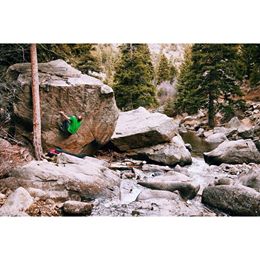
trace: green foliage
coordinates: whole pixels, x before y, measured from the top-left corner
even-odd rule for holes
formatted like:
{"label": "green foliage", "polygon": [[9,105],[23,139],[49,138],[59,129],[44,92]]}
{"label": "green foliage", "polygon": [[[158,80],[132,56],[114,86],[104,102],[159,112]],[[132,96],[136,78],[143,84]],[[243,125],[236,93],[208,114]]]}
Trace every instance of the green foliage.
{"label": "green foliage", "polygon": [[260,44],[242,44],[241,47],[241,60],[244,66],[244,73],[245,79],[249,80],[250,85],[252,88],[256,87],[260,85]]}
{"label": "green foliage", "polygon": [[4,74],[4,73],[9,66],[15,63],[25,62],[29,62],[30,57],[29,46],[28,44],[0,44],[0,78],[2,78]]}
{"label": "green foliage", "polygon": [[169,79],[170,83],[174,83],[173,82],[177,75],[177,70],[175,66],[173,65],[175,64],[170,64],[169,67]]}
{"label": "green foliage", "polygon": [[164,54],[161,54],[157,75],[158,81],[157,79],[157,84],[159,84],[163,82],[163,81],[167,81],[169,79],[170,73],[168,60]]}
{"label": "green foliage", "polygon": [[157,75],[157,84],[160,84],[165,81],[169,81],[172,83],[175,77],[176,77],[177,71],[174,65],[170,62],[168,60],[164,54],[161,54],[158,68]]}
{"label": "green foliage", "polygon": [[[96,58],[93,54],[95,50],[94,44],[37,44],[38,62],[46,62],[57,59],[62,59],[64,60],[74,67],[80,70],[81,72],[89,74],[91,72],[100,72],[100,68]],[[4,70],[11,65],[17,63],[26,62],[30,62],[30,44],[0,44],[0,65]]]}
{"label": "green foliage", "polygon": [[243,100],[239,99],[237,100],[229,100],[229,102],[225,103],[219,105],[219,111],[223,113],[223,117],[222,121],[225,122],[229,121],[231,119],[235,116],[238,111],[242,111],[242,112],[246,111],[246,102]]}
{"label": "green foliage", "polygon": [[129,110],[137,108],[140,106],[149,107],[153,107],[156,103],[156,89],[152,82],[154,78],[154,72],[151,60],[149,49],[147,44],[124,44],[120,46],[121,56],[119,61],[116,67],[114,79],[114,88],[116,100],[118,107],[123,110]]}
{"label": "green foliage", "polygon": [[166,104],[164,106],[164,112],[167,116],[172,117],[176,116],[177,115],[175,107],[175,99],[171,98],[172,99],[167,100]]}
{"label": "green foliage", "polygon": [[210,127],[214,127],[214,116],[218,108],[217,104],[220,98],[222,98],[222,102],[226,104],[231,104],[230,100],[236,95],[242,95],[239,85],[240,81],[242,78],[240,72],[241,70],[238,53],[238,46],[233,44],[196,44],[192,46],[191,52],[186,54],[186,59],[181,69],[181,70],[177,85],[178,93],[177,99],[175,103],[175,109],[180,112],[196,113],[199,108],[208,108],[208,122]]}
{"label": "green foliage", "polygon": [[185,51],[184,60],[180,68],[180,73],[177,82],[177,96],[175,102],[170,102],[168,105],[168,109],[169,111],[171,106],[172,110],[172,113],[181,113],[186,112],[189,114],[195,114],[205,101],[203,97],[197,95],[197,87],[195,83],[194,78],[196,77],[196,73],[195,72],[192,68],[192,55],[191,48],[187,48]]}

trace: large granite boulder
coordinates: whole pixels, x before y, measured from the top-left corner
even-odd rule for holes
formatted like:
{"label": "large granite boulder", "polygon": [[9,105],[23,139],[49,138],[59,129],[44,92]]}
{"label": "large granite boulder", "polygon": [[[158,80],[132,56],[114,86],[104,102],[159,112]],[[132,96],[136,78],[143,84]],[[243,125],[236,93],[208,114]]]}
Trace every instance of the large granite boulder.
{"label": "large granite boulder", "polygon": [[163,144],[160,144],[148,147],[136,149],[129,151],[128,155],[132,157],[137,159],[148,160],[161,164],[174,166],[178,164],[184,166],[184,165],[188,165],[192,163],[192,160],[191,155],[180,135],[177,135],[171,139],[171,142]]}
{"label": "large granite boulder", "polygon": [[117,123],[115,131],[112,137],[111,142],[121,151],[127,151],[132,149],[146,147],[170,141],[176,134],[178,125],[174,123],[173,119],[163,114],[159,113],[152,113],[148,111],[145,108],[141,107],[140,108],[126,112],[121,112]]}
{"label": "large granite boulder", "polygon": [[[42,199],[47,199],[47,198],[63,200],[90,200],[101,197],[111,197],[119,195],[119,185],[120,179],[116,173],[105,166],[98,159],[86,157],[85,159],[78,158],[63,154],[58,155],[58,157],[62,157],[55,163],[44,161],[33,161],[21,167],[17,167],[9,173],[9,177],[1,180],[0,184],[13,190],[21,186],[27,190],[34,197],[38,197]],[[66,160],[63,158],[72,158]]]}
{"label": "large granite boulder", "polygon": [[206,204],[212,207],[216,208],[232,215],[241,216],[260,216],[260,193],[251,188],[240,185],[220,185],[218,186],[209,186],[203,190],[202,199],[202,203]]}
{"label": "large granite boulder", "polygon": [[[105,85],[99,80],[93,77],[86,75],[75,69],[62,60],[57,60],[46,63],[39,63],[39,73],[41,104],[42,134],[42,142],[45,149],[49,147],[57,146],[69,151],[77,153],[87,151],[93,147],[93,142],[102,145],[109,141],[114,131],[118,116],[118,110],[115,102],[113,90],[109,86]],[[9,67],[6,77],[7,81],[18,85],[18,91],[14,108],[17,136],[24,137],[24,139],[32,139],[32,109],[31,86],[31,72],[30,63],[16,64]],[[59,130],[58,125],[62,120],[59,113],[62,109],[67,115],[77,115],[81,114],[83,117],[82,125],[77,134],[67,137],[62,135]]]}
{"label": "large granite boulder", "polygon": [[260,163],[260,153],[256,147],[256,146],[252,140],[248,139],[248,140],[226,141],[222,143],[216,148],[212,151],[205,153],[204,154],[204,158],[207,163],[210,164],[220,165],[222,163],[234,164],[251,163]]}

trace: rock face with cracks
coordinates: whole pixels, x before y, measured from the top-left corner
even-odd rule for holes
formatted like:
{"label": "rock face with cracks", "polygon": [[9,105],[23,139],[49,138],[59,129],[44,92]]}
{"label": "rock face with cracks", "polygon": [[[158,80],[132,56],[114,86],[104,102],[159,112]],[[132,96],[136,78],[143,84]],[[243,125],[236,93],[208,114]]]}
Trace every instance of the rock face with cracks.
{"label": "rock face with cracks", "polygon": [[[79,153],[80,152],[92,153],[94,148],[92,143],[102,145],[109,141],[114,131],[118,116],[118,110],[115,102],[113,90],[109,86],[105,85],[99,80],[93,77],[86,75],[75,69],[62,60],[57,60],[46,63],[39,63],[39,74],[41,105],[42,135],[42,142],[45,149],[56,146],[60,147],[71,152]],[[27,140],[32,140],[32,108],[31,85],[31,63],[25,63],[23,64],[17,64],[10,66],[7,72],[6,79],[9,82],[14,83],[19,86],[14,106],[16,133],[17,137]],[[58,125],[62,120],[59,111],[63,111],[68,115],[83,115],[82,125],[77,133],[68,137],[64,136],[60,131]]]}

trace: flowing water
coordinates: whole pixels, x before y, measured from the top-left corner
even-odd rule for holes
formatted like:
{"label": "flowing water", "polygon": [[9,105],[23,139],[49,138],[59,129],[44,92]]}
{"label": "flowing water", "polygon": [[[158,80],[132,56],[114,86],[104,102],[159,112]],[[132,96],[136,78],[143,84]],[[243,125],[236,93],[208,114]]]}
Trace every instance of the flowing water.
{"label": "flowing water", "polygon": [[218,145],[214,144],[211,144],[207,142],[203,139],[197,136],[195,132],[189,131],[189,132],[181,134],[182,137],[185,143],[189,143],[192,147],[192,153],[191,151],[192,156],[200,158],[203,158],[203,153],[206,152],[213,150]]}
{"label": "flowing water", "polygon": [[197,136],[195,132],[191,132],[184,133],[181,135],[185,143],[189,143],[192,147],[191,156],[192,154],[192,164],[188,166],[184,167],[187,169],[189,177],[191,177],[195,183],[200,184],[201,188],[199,192],[200,193],[202,193],[202,191],[210,182],[214,181],[214,177],[210,171],[210,166],[205,162],[203,157],[203,153],[206,152],[210,151],[217,147],[217,144],[212,144],[208,143],[203,139]]}

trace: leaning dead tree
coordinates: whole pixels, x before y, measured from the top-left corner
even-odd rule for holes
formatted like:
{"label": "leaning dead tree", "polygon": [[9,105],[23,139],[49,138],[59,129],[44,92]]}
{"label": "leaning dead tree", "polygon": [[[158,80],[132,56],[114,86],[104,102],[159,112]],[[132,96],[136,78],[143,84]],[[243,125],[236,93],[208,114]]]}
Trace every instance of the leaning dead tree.
{"label": "leaning dead tree", "polygon": [[40,102],[39,85],[38,68],[37,53],[37,49],[36,44],[31,44],[30,49],[31,62],[32,80],[32,91],[33,111],[33,143],[35,154],[35,156],[37,160],[41,160],[43,156],[42,146],[41,139],[41,117]]}

